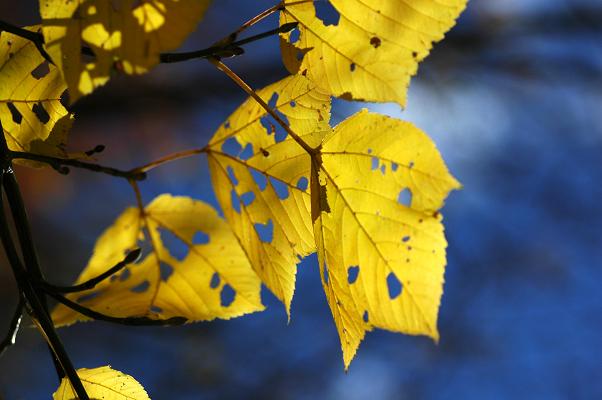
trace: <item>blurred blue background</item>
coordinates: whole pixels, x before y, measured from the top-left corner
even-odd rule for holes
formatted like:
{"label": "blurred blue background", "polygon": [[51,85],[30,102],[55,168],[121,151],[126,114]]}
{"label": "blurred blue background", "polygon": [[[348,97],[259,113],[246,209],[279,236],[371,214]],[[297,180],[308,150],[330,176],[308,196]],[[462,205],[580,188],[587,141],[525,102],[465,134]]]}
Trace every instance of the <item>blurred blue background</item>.
{"label": "blurred blue background", "polygon": [[[441,340],[438,346],[427,339],[377,331],[368,335],[346,375],[343,371],[339,342],[320,283],[315,255],[300,263],[291,323],[287,325],[283,307],[266,291],[263,298],[269,310],[238,319],[171,328],[128,328],[99,323],[81,324],[59,331],[78,368],[108,365],[137,377],[154,399],[320,398],[329,399],[413,399],[602,398],[602,211],[599,205],[602,198],[602,3],[598,0],[472,0],[457,26],[424,62],[410,89],[406,111],[395,105],[358,104],[335,100],[334,119],[338,121],[363,107],[411,121],[432,135],[453,174],[465,185],[462,191],[452,193],[443,211],[449,243],[445,290],[439,320]],[[102,142],[108,147],[99,161],[125,169],[174,151],[204,145],[221,122],[246,98],[243,92],[204,61],[193,61],[184,64],[162,65],[141,78],[118,79],[76,105],[77,121],[72,134],[72,148],[89,149]],[[51,171],[18,170],[44,267],[57,283],[71,283],[85,264],[97,237],[134,198],[127,183],[79,170],[63,177]],[[44,343],[35,330],[26,328],[0,362],[0,399],[48,399],[58,384]],[[163,192],[192,196],[214,203],[205,159],[195,157],[154,170],[142,187],[146,201]],[[214,2],[204,21],[183,48],[194,49],[207,46],[276,1],[221,0]],[[279,59],[276,37],[246,47],[246,55],[227,62],[257,89],[287,75]],[[0,2],[0,18],[23,25],[37,23],[36,1],[12,2]],[[0,328],[6,328],[17,296],[5,260],[0,269]],[[275,17],[254,28],[256,33],[276,26]]]}

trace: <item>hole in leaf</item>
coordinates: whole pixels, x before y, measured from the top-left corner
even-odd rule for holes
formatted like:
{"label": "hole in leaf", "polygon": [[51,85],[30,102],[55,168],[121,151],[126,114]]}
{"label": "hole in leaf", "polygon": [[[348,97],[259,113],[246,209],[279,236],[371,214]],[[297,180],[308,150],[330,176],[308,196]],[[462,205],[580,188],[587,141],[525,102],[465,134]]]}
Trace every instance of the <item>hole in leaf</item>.
{"label": "hole in leaf", "polygon": [[407,188],[402,189],[399,194],[397,199],[398,203],[408,207],[412,206],[411,205],[412,199],[412,195],[411,191]]}
{"label": "hole in leaf", "polygon": [[367,323],[368,321],[369,323],[369,314],[367,310],[365,311],[364,312],[363,317],[363,321]]}
{"label": "hole in leaf", "polygon": [[356,68],[356,64],[355,63],[351,63],[350,66],[350,71],[353,72],[354,72]]}
{"label": "hole in leaf", "polygon": [[154,313],[159,314],[163,312],[162,308],[161,308],[157,306],[153,305],[152,307],[151,305],[150,311]]}
{"label": "hole in leaf", "polygon": [[227,284],[223,286],[220,296],[220,299],[222,307],[227,307],[231,305],[235,299],[236,295],[236,293],[233,289],[229,284]]}
{"label": "hole in leaf", "polygon": [[189,249],[188,245],[170,231],[163,228],[159,228],[158,230],[162,241],[164,245],[168,250],[171,255],[179,261],[181,261],[188,255]]}
{"label": "hole in leaf", "polygon": [[371,162],[371,169],[374,170],[378,169],[380,163],[378,158],[376,157],[372,157]]}
{"label": "hole in leaf", "polygon": [[168,278],[172,275],[174,270],[172,266],[171,266],[165,262],[161,261],[159,265],[160,267],[161,279],[166,282]]}
{"label": "hole in leaf", "polygon": [[271,219],[265,224],[255,223],[254,225],[257,232],[261,241],[267,243],[271,243],[273,238],[273,223]]}
{"label": "hole in leaf", "polygon": [[194,235],[192,239],[192,243],[195,245],[199,245],[206,244],[209,242],[209,235],[204,232],[200,231],[197,231]]}
{"label": "hole in leaf", "polygon": [[352,266],[348,268],[348,283],[351,284],[355,283],[357,280],[359,273],[359,266]]}
{"label": "hole in leaf", "polygon": [[291,107],[296,107],[296,102],[294,101],[292,101],[289,103]]}
{"label": "hole in leaf", "polygon": [[243,160],[247,160],[253,156],[254,152],[253,147],[251,143],[248,143],[240,154],[239,157],[239,158]]}
{"label": "hole in leaf", "polygon": [[245,206],[249,206],[255,199],[255,194],[252,192],[246,192],[240,196],[240,199],[244,205]]}
{"label": "hole in leaf", "polygon": [[250,171],[253,178],[258,187],[259,187],[260,191],[264,191],[267,185],[267,177],[262,173],[250,167]]}
{"label": "hole in leaf", "polygon": [[289,193],[288,186],[283,182],[272,177],[270,177],[269,180],[277,195],[279,199],[284,200],[289,197]]}
{"label": "hole in leaf", "polygon": [[381,164],[380,169],[382,174],[384,175],[386,171],[386,166],[385,164]]}
{"label": "hole in leaf", "polygon": [[129,268],[125,268],[122,272],[120,276],[119,275],[119,280],[122,282],[127,280],[131,276],[131,272]]}
{"label": "hole in leaf", "polygon": [[372,153],[372,149],[370,148],[368,148],[367,151],[368,154],[371,154]]}
{"label": "hole in leaf", "polygon": [[406,243],[407,242],[409,241],[411,237],[409,236],[405,236],[402,238],[402,242]]}
{"label": "hole in leaf", "polygon": [[227,172],[230,180],[233,185],[236,186],[238,185],[238,180],[235,175],[233,168],[230,166],[227,167]]}
{"label": "hole in leaf", "polygon": [[20,124],[22,120],[22,115],[17,109],[12,102],[8,102],[7,105],[11,114],[13,122],[17,124]]}
{"label": "hole in leaf", "polygon": [[273,109],[277,106],[277,102],[279,97],[278,93],[274,92],[267,103],[269,107]]}
{"label": "hole in leaf", "polygon": [[224,153],[234,157],[238,157],[242,150],[242,146],[240,144],[234,137],[230,137],[222,144],[221,151]]}
{"label": "hole in leaf", "polygon": [[34,78],[39,79],[40,79],[47,75],[50,71],[49,67],[49,63],[46,61],[44,61],[37,67],[31,72],[31,74]]}
{"label": "hole in leaf", "polygon": [[402,290],[402,284],[393,272],[391,272],[387,277],[387,284],[389,296],[391,300],[395,299],[396,298],[401,294]]}
{"label": "hole in leaf", "polygon": [[81,303],[90,301],[98,297],[102,294],[102,291],[98,291],[90,293],[81,296],[76,299],[76,302]]}
{"label": "hole in leaf", "polygon": [[299,40],[300,36],[300,32],[298,28],[294,28],[290,33],[289,38],[289,42],[292,44],[296,43]]}
{"label": "hole in leaf", "polygon": [[220,283],[221,280],[218,273],[216,272],[215,271],[211,278],[210,283],[210,288],[214,289],[218,287]]}
{"label": "hole in leaf", "polygon": [[298,181],[296,185],[296,186],[299,190],[306,191],[309,183],[307,178],[305,177],[301,177]]}
{"label": "hole in leaf", "polygon": [[231,201],[232,207],[235,211],[236,213],[240,214],[241,210],[240,201],[238,197],[237,193],[233,188],[231,191]]}
{"label": "hole in leaf", "polygon": [[147,291],[150,286],[150,283],[146,280],[141,283],[130,289],[131,292],[138,293],[142,293],[146,291]]}
{"label": "hole in leaf", "polygon": [[412,161],[410,161],[409,165],[408,163],[408,168],[411,169],[414,167],[415,163]]}
{"label": "hole in leaf", "polygon": [[394,173],[395,172],[398,170],[399,165],[397,163],[393,162],[391,165],[391,169]]}
{"label": "hole in leaf", "polygon": [[322,21],[326,26],[331,25],[338,25],[340,19],[340,15],[339,13],[328,0],[323,1],[318,1],[314,2],[315,7],[316,11],[316,17]]}

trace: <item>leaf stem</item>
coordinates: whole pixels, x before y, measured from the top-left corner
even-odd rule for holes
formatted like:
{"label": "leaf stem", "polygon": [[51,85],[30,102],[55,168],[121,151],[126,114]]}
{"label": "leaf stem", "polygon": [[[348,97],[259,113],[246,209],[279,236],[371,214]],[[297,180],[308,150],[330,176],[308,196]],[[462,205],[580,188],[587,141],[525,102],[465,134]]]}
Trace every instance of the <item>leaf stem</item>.
{"label": "leaf stem", "polygon": [[126,266],[136,261],[136,259],[141,255],[141,249],[138,248],[129,253],[124,259],[103,273],[80,284],[71,286],[62,286],[54,285],[44,281],[38,283],[41,288],[46,292],[59,293],[73,293],[80,292],[92,289],[99,283],[122,269]]}
{"label": "leaf stem", "polygon": [[16,343],[16,338],[19,330],[23,315],[24,307],[23,301],[24,300],[20,299],[12,318],[9,326],[9,330],[4,340],[0,344],[0,359],[8,348]]}
{"label": "leaf stem", "polygon": [[127,171],[92,163],[82,161],[74,159],[64,159],[55,157],[24,152],[10,151],[9,149],[8,154],[10,159],[23,159],[45,163],[51,166],[61,174],[68,174],[70,169],[64,166],[69,166],[77,168],[84,169],[130,180],[144,180],[146,177],[146,173],[133,170]]}
{"label": "leaf stem", "polygon": [[209,61],[219,70],[225,73],[230,78],[249,95],[254,98],[257,103],[268,112],[283,129],[310,155],[316,154],[318,150],[313,148],[303,141],[273,109],[242,79],[228,67],[218,59],[210,58]]}
{"label": "leaf stem", "polygon": [[51,292],[47,294],[69,308],[91,319],[130,326],[170,326],[181,325],[187,322],[187,318],[183,317],[174,317],[166,319],[153,319],[146,317],[115,317],[100,313],[74,302],[63,296],[57,293]]}

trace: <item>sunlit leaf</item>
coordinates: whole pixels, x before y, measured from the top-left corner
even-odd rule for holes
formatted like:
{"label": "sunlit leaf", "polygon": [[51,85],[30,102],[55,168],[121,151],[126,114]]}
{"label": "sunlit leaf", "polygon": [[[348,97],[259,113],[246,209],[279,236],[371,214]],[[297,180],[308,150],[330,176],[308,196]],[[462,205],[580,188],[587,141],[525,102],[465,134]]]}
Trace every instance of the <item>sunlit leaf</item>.
{"label": "sunlit leaf", "polygon": [[[111,369],[110,366],[106,366],[91,369],[83,368],[78,370],[77,372],[90,399],[117,400],[151,400],[142,385],[136,381],[133,377],[118,371]],[[53,395],[53,400],[76,400],[78,399],[67,377],[62,379],[58,389]]]}
{"label": "sunlit leaf", "polygon": [[[228,319],[264,309],[260,297],[260,281],[250,266],[246,256],[229,227],[210,205],[185,197],[174,197],[164,194],[153,200],[144,210],[144,215],[136,208],[128,208],[98,240],[89,264],[77,280],[78,284],[98,275],[121,260],[127,252],[139,247],[143,249],[142,260],[101,283],[95,289],[71,295],[70,299],[101,313],[119,317],[144,316],[155,319],[165,319],[178,316],[185,317],[191,321],[210,320],[217,318]],[[52,314],[56,325],[65,325],[87,318],[59,304]]]}
{"label": "sunlit leaf", "polygon": [[468,0],[329,0],[333,7],[331,14],[338,17],[338,21],[324,21],[316,15],[316,6],[324,7],[328,2],[285,0],[286,8],[281,14],[281,24],[299,21],[299,31],[282,35],[281,44],[284,62],[292,73],[302,73],[323,89],[336,96],[351,99],[382,102],[393,101],[405,106],[407,88],[411,77],[416,73],[418,63],[428,55],[433,43],[442,39],[444,34],[454,25],[456,19],[465,7]]}
{"label": "sunlit leaf", "polygon": [[375,327],[413,335],[422,334],[438,340],[437,317],[443,286],[446,242],[441,216],[438,212],[450,190],[459,188],[459,184],[449,173],[439,153],[429,137],[411,124],[364,110],[342,122],[324,142],[319,159],[314,159],[312,166],[312,213],[323,285],[341,339],[345,368],[349,365],[366,332]]}
{"label": "sunlit leaf", "polygon": [[[15,151],[27,151],[66,158],[65,148],[67,135],[74,119],[63,106],[60,101],[61,96],[67,88],[60,73],[54,66],[45,61],[33,43],[30,41],[6,32],[0,32],[0,118],[9,149]],[[27,27],[28,30],[37,31],[40,27]]]}
{"label": "sunlit leaf", "polygon": [[[235,111],[220,128],[209,143],[208,157],[214,189],[225,216],[249,258],[254,269],[269,289],[285,304],[285,309],[289,312],[295,285],[296,265],[300,258],[315,251],[310,216],[310,202],[309,187],[310,157],[267,113],[252,97]],[[318,146],[324,135],[330,131],[330,97],[318,89],[303,76],[294,76],[285,79],[258,91],[258,95],[277,111],[295,133],[312,146]]]}
{"label": "sunlit leaf", "polygon": [[[91,93],[95,88],[106,83],[113,74],[120,72],[128,74],[143,74],[159,62],[159,53],[179,47],[187,36],[195,29],[209,4],[209,0],[83,0],[75,1],[53,0],[40,0],[40,9],[47,51],[62,72],[68,85],[72,103],[83,95]],[[88,46],[94,56],[82,55],[82,46]]]}

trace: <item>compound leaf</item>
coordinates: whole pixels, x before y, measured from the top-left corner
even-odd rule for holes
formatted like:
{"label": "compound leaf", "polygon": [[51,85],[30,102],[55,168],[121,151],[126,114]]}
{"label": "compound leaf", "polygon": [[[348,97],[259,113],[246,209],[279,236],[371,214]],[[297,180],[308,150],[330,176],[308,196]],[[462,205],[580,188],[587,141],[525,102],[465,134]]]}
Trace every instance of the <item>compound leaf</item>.
{"label": "compound leaf", "polygon": [[326,25],[316,14],[316,8],[313,1],[285,0],[285,8],[281,14],[281,24],[297,21],[299,25],[299,32],[282,34],[281,45],[284,63],[292,73],[302,73],[323,89],[336,96],[348,99],[383,102],[393,101],[405,106],[407,88],[411,77],[416,73],[418,63],[428,55],[433,43],[442,39],[466,5],[467,0],[451,0],[442,2],[437,0],[329,0],[339,16],[339,23]]}
{"label": "compound leaf", "polygon": [[[81,0],[75,1],[53,0],[40,0],[40,9],[47,52],[62,72],[69,88],[70,98],[73,102],[83,95],[89,94],[97,87],[105,84],[113,73],[143,74],[159,62],[159,53],[179,47],[187,36],[195,29],[209,4],[209,0]],[[93,57],[82,55],[82,46],[88,47],[92,51]]]}
{"label": "compound leaf", "polygon": [[[301,257],[315,252],[310,215],[309,175],[310,171],[310,158],[303,148],[284,132],[281,128],[254,99],[250,98],[238,108],[218,130],[208,145],[208,158],[214,188],[226,218],[249,258],[253,267],[263,282],[284,304],[289,315],[295,284],[296,265]],[[257,94],[283,118],[294,132],[310,145],[318,146],[325,134],[329,132],[330,106],[330,96],[320,90],[303,76],[291,76],[258,91]]]}
{"label": "compound leaf", "polygon": [[[109,366],[105,366],[91,369],[81,368],[77,372],[88,395],[92,399],[115,400],[150,400],[149,396],[141,384],[136,381],[133,377],[118,371],[114,370]],[[64,377],[61,382],[59,387],[53,395],[53,400],[76,400],[78,398],[73,390],[68,378]]]}
{"label": "compound leaf", "polygon": [[459,184],[449,173],[439,153],[429,137],[411,124],[363,110],[338,125],[330,136],[324,140],[319,158],[314,158],[312,165],[312,213],[323,286],[341,339],[345,367],[347,368],[366,332],[375,327],[413,335],[424,334],[438,341],[437,316],[443,288],[446,243],[441,216],[438,212],[450,190],[459,188]]}
{"label": "compound leaf", "polygon": [[[217,318],[228,319],[264,309],[260,297],[260,281],[250,266],[246,256],[229,227],[210,205],[185,197],[175,197],[165,194],[154,199],[143,211],[136,208],[128,208],[120,215],[112,226],[103,233],[96,243],[93,256],[76,282],[80,283],[100,274],[121,260],[129,252],[136,248],[143,248],[143,256],[141,261],[128,267],[119,274],[98,284],[94,289],[68,296],[70,299],[96,311],[116,317],[132,317],[143,316],[155,319],[165,319],[173,317],[184,317],[191,321],[210,320]],[[66,325],[87,318],[61,304],[51,313],[56,325]]]}

